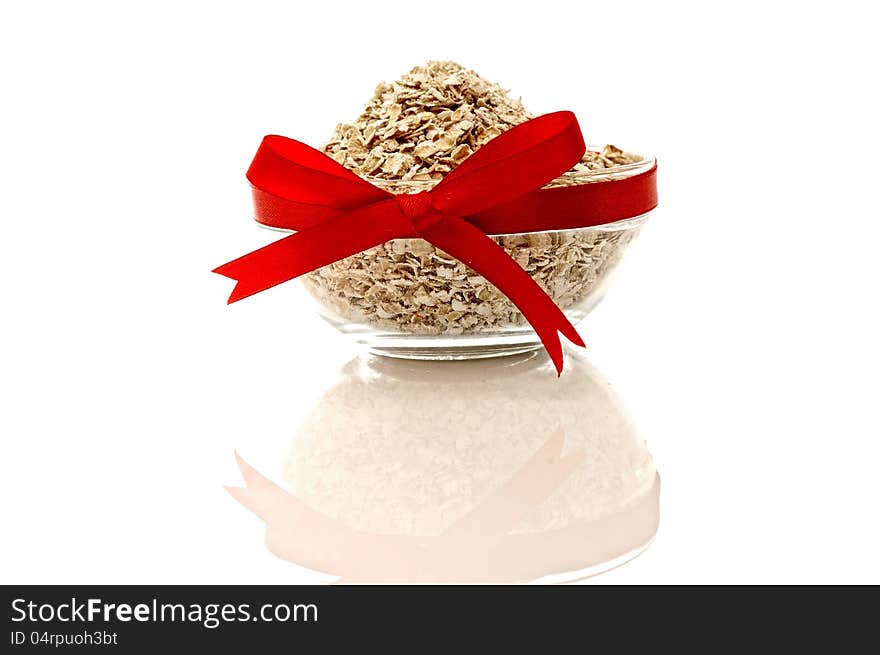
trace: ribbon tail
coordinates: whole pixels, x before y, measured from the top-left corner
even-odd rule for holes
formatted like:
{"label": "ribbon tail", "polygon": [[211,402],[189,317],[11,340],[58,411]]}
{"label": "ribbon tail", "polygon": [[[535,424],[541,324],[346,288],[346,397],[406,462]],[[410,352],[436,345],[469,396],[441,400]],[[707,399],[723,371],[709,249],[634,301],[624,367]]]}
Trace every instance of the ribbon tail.
{"label": "ribbon tail", "polygon": [[394,203],[393,199],[372,204],[336,217],[293,234],[218,267],[212,271],[237,281],[227,303],[232,303],[380,244],[413,229],[403,222],[398,210],[389,211],[388,203]]}
{"label": "ribbon tail", "polygon": [[577,346],[586,346],[574,327],[555,303],[537,283],[496,243],[481,231],[462,218],[446,216],[441,220],[422,231],[424,238],[472,268],[500,290],[519,309],[538,335],[560,376],[563,364],[563,352],[559,332]]}

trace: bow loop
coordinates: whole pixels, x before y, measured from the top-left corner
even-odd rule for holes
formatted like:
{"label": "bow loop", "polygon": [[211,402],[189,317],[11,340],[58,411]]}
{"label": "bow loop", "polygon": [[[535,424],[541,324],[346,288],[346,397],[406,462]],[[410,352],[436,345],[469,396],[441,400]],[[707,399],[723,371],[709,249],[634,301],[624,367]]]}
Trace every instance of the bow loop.
{"label": "bow loop", "polygon": [[388,198],[391,194],[367,182],[323,153],[303,143],[277,135],[267,135],[263,140],[247,173],[247,178],[256,189],[282,202],[331,207],[343,209],[356,207]]}
{"label": "bow loop", "polygon": [[575,115],[567,110],[544,115],[521,124],[501,134],[479,149],[449,173],[432,191],[438,205],[447,213],[463,216],[468,216],[500,205],[542,187],[570,169],[583,157],[586,147]]}

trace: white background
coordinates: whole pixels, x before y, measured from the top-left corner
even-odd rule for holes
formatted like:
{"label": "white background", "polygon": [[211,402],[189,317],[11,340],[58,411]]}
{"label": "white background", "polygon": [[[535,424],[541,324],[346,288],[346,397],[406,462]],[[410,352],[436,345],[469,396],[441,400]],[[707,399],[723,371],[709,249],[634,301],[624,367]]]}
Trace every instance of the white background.
{"label": "white background", "polygon": [[263,133],[281,133],[319,146],[337,122],[355,117],[376,86],[429,59],[452,58],[511,88],[533,111],[574,110],[590,143],[612,142],[659,156],[661,208],[630,251],[608,298],[581,326],[592,360],[619,392],[648,442],[664,480],[661,527],[655,544],[639,560],[596,579],[603,583],[880,582],[880,429],[878,425],[878,270],[876,22],[861,3],[626,3],[410,2],[380,3],[15,3],[0,11],[0,178],[2,313],[0,349],[2,464],[0,583],[296,583],[311,578],[264,550],[261,523],[235,503],[220,486],[239,483],[233,448],[271,475],[297,422],[353,348],[318,319],[291,284],[227,308],[231,282],[208,271],[276,237],[254,226],[244,172]]}

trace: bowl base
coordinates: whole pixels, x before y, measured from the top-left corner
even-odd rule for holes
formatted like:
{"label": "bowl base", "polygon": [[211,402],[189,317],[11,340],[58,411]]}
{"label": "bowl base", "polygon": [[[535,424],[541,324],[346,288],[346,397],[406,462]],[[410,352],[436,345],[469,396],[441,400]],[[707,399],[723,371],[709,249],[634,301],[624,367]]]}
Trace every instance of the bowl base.
{"label": "bowl base", "polygon": [[[454,361],[500,357],[532,352],[542,347],[540,340],[530,326],[513,326],[491,334],[449,335],[428,335],[374,330],[361,324],[339,320],[323,314],[323,319],[374,355],[385,356],[400,359],[446,361]],[[573,320],[579,320],[583,316],[575,315]]]}
{"label": "bowl base", "polygon": [[436,345],[427,347],[395,346],[371,346],[367,348],[371,354],[402,359],[446,361],[454,361],[500,357],[521,354],[540,349],[540,344],[522,343],[517,343],[506,344],[502,343],[489,345],[459,346],[437,347]]}

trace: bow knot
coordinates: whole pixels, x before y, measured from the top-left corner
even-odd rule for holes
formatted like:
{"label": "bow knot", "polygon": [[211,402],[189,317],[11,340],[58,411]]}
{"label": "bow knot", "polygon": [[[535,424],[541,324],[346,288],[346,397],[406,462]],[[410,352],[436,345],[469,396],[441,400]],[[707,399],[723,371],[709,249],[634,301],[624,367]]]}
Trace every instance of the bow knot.
{"label": "bow knot", "polygon": [[416,234],[422,235],[443,218],[442,212],[434,204],[429,191],[422,191],[414,194],[399,194],[394,196],[395,201],[411,224]]}

